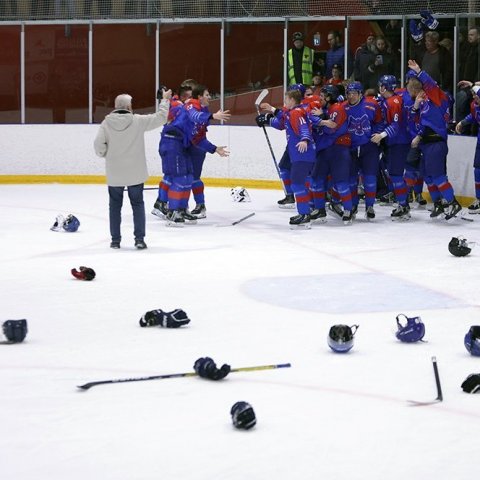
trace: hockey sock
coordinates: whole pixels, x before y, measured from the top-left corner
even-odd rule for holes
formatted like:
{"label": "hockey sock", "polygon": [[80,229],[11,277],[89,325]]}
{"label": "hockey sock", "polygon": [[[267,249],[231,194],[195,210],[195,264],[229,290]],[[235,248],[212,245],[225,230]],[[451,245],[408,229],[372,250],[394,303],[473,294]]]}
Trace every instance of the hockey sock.
{"label": "hockey sock", "polygon": [[175,177],[172,180],[172,184],[169,190],[168,194],[169,210],[177,210],[187,208],[188,204],[188,199],[190,194],[192,183],[192,175],[185,175],[187,176]]}
{"label": "hockey sock", "polygon": [[305,215],[310,213],[309,198],[309,194],[306,189],[304,184],[298,184],[292,183],[291,187],[294,194],[297,206],[297,210],[299,214]]}
{"label": "hockey sock", "polygon": [[291,174],[290,170],[284,169],[280,169],[280,177],[284,185],[286,194],[289,195],[293,194],[291,183]]}
{"label": "hockey sock", "polygon": [[474,168],[474,172],[475,188],[475,194],[477,199],[480,199],[480,168]]}
{"label": "hockey sock", "polygon": [[365,205],[367,208],[374,205],[376,195],[376,191],[377,179],[375,175],[363,175],[364,182],[365,200]]}
{"label": "hockey sock", "polygon": [[353,206],[352,205],[352,197],[351,193],[350,188],[347,182],[337,182],[335,185],[335,189],[340,197],[343,207],[344,211],[352,211]]}
{"label": "hockey sock", "polygon": [[192,191],[194,199],[197,205],[198,204],[204,204],[205,202],[204,189],[204,184],[202,180],[201,179],[197,179],[193,181],[192,186]]}
{"label": "hockey sock", "polygon": [[317,179],[312,181],[310,188],[310,191],[312,195],[314,208],[317,209],[325,208],[325,181],[322,179]]}
{"label": "hockey sock", "polygon": [[421,194],[423,190],[423,187],[424,181],[423,177],[417,177],[415,181],[414,188],[413,186],[415,194]]}
{"label": "hockey sock", "polygon": [[433,183],[436,185],[442,197],[449,203],[454,200],[454,192],[452,187],[446,175],[440,175],[432,178]]}
{"label": "hockey sock", "polygon": [[426,185],[427,183],[427,187],[433,203],[434,203],[441,199],[441,196],[436,185],[433,182],[432,178],[430,177],[426,177],[425,180]]}
{"label": "hockey sock", "polygon": [[407,187],[404,180],[402,176],[397,176],[391,175],[390,177],[392,184],[395,197],[399,204],[406,207],[407,201]]}
{"label": "hockey sock", "polygon": [[359,202],[358,191],[358,177],[351,177],[349,186],[352,199],[352,203],[353,207],[358,207]]}
{"label": "hockey sock", "polygon": [[158,199],[159,202],[165,202],[165,204],[168,200],[168,191],[171,185],[171,181],[169,177],[165,176],[164,176],[162,180],[159,184]]}

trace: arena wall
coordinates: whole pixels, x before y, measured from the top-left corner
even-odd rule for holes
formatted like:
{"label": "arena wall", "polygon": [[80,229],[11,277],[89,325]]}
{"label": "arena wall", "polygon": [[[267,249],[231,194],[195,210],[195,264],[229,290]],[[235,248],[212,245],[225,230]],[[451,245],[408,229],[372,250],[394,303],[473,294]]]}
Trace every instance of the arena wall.
{"label": "arena wall", "polygon": [[[0,125],[0,132],[3,147],[0,151],[0,183],[104,183],[104,161],[95,155],[93,148],[93,141],[99,125],[60,125]],[[247,187],[272,188],[281,188],[263,130],[257,127],[239,126],[209,126],[209,138],[214,144],[228,146],[231,152],[230,158],[222,158],[217,155],[207,155],[203,176],[207,185],[229,186],[240,185]],[[474,197],[473,160],[477,138],[471,137],[449,136],[448,174],[457,196],[465,202]],[[147,159],[150,175],[149,184],[157,184],[162,174],[160,160],[158,155],[159,129],[145,134]],[[268,128],[266,129],[278,162],[285,148],[285,133]]]}

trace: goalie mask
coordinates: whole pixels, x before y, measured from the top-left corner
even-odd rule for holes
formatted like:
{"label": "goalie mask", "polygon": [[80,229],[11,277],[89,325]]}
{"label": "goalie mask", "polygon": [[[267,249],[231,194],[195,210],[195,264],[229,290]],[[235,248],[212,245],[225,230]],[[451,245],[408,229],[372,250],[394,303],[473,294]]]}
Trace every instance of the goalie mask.
{"label": "goalie mask", "polygon": [[249,202],[251,201],[249,195],[247,191],[244,187],[238,187],[232,188],[230,194],[232,198],[233,201],[238,202]]}
{"label": "goalie mask", "polygon": [[476,356],[480,356],[480,326],[471,326],[464,338],[464,344],[467,350],[471,355]]}
{"label": "goalie mask", "polygon": [[255,426],[256,422],[256,417],[254,411],[252,407],[249,403],[242,401],[235,403],[232,407],[230,412],[232,417],[232,421],[235,428],[247,430]]}
{"label": "goalie mask", "polygon": [[474,242],[468,242],[465,238],[461,237],[452,237],[448,245],[448,249],[451,254],[455,256],[460,257],[467,256],[471,251],[474,245]]}
{"label": "goalie mask", "polygon": [[[398,329],[396,333],[396,338],[401,341],[407,343],[413,343],[422,340],[425,334],[425,326],[420,317],[414,317],[410,318],[403,314],[399,314],[396,318],[397,324]],[[400,321],[400,317],[404,317],[407,322],[405,325],[402,325]]]}
{"label": "goalie mask", "polygon": [[349,351],[353,346],[354,342],[354,336],[358,328],[358,325],[354,325],[351,327],[347,325],[339,324],[331,327],[329,332],[328,339],[328,345],[334,352],[339,353],[345,353]]}

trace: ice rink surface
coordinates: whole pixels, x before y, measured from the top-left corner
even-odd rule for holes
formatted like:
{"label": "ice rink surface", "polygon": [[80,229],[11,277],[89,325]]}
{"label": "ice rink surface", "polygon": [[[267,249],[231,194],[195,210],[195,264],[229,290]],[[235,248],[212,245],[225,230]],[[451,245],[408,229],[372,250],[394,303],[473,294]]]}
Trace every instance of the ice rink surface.
{"label": "ice rink surface", "polygon": [[[471,325],[480,324],[478,286],[480,245],[467,258],[452,257],[446,248],[451,237],[461,235],[472,241],[480,241],[480,218],[473,223],[457,220],[452,224],[430,220],[427,211],[414,210],[409,223],[390,222],[391,207],[377,207],[377,221],[369,223],[361,217],[349,228],[330,216],[325,225],[314,225],[310,231],[290,231],[287,219],[295,212],[276,208],[281,191],[249,190],[251,203],[232,203],[228,189],[207,188],[208,217],[194,226],[167,228],[164,222],[149,213],[157,192],[145,191],[148,250],[138,251],[133,248],[131,208],[125,195],[121,250],[109,249],[107,189],[101,185],[2,185],[0,202],[1,320],[27,318],[29,330],[25,343],[0,347],[0,478],[7,480],[158,480],[238,480],[399,479],[471,480],[480,449],[476,433],[480,423],[480,395],[466,395],[459,386],[468,374],[480,372],[480,358],[468,355],[462,340]],[[217,363],[240,367],[291,362],[292,368],[232,374],[219,383],[195,377],[98,386],[83,392],[75,386],[95,380],[190,372],[197,357],[210,355]],[[140,328],[137,320],[148,310],[178,308],[186,310],[192,322],[182,329]],[[325,340],[331,324],[359,324],[353,351],[343,356],[330,351]],[[395,340],[396,315],[421,316],[426,326],[425,343],[404,344]],[[249,431],[234,430],[229,413],[232,405],[239,400],[249,401],[257,414],[257,426]],[[58,213],[77,215],[82,225],[77,233],[53,232],[49,229]],[[436,355],[445,401],[432,406],[412,407],[406,400],[433,401],[436,393],[431,357]],[[77,281],[69,271],[82,265],[93,268],[98,275],[93,282]],[[239,225],[220,228],[252,212],[257,214]]]}

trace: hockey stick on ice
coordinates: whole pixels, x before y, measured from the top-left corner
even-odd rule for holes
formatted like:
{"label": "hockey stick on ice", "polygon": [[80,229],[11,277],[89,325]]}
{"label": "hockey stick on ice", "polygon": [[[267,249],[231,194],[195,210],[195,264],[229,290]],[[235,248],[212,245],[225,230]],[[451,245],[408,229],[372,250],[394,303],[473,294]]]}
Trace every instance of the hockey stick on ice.
{"label": "hockey stick on ice", "polygon": [[431,359],[433,367],[436,385],[437,392],[437,396],[435,400],[431,401],[423,402],[413,400],[409,400],[410,406],[426,406],[435,404],[443,401],[443,396],[438,369],[436,358],[434,355]]}
{"label": "hockey stick on ice", "polygon": [[[160,375],[141,377],[137,377],[121,379],[115,379],[91,382],[78,386],[79,389],[86,390],[98,385],[120,383],[143,381],[165,379],[170,378],[191,377],[198,376],[196,372],[188,372],[186,373],[181,373]],[[292,366],[289,362],[284,364],[277,364],[257,366],[248,367],[232,368],[229,372],[242,372],[264,370],[283,368],[288,368]]]}
{"label": "hockey stick on ice", "polygon": [[[274,153],[271,144],[268,134],[264,125],[262,127],[272,158],[274,164],[278,175],[280,179],[285,195],[287,195],[287,192],[282,180],[281,175],[280,169]],[[264,89],[259,95],[256,99],[255,104],[257,115],[260,114],[260,104],[262,101],[269,93],[267,89]]]}
{"label": "hockey stick on ice", "polygon": [[254,216],[255,214],[255,212],[253,212],[243,217],[238,220],[231,223],[219,225],[216,226],[218,227],[224,227],[233,226],[238,224]]}

